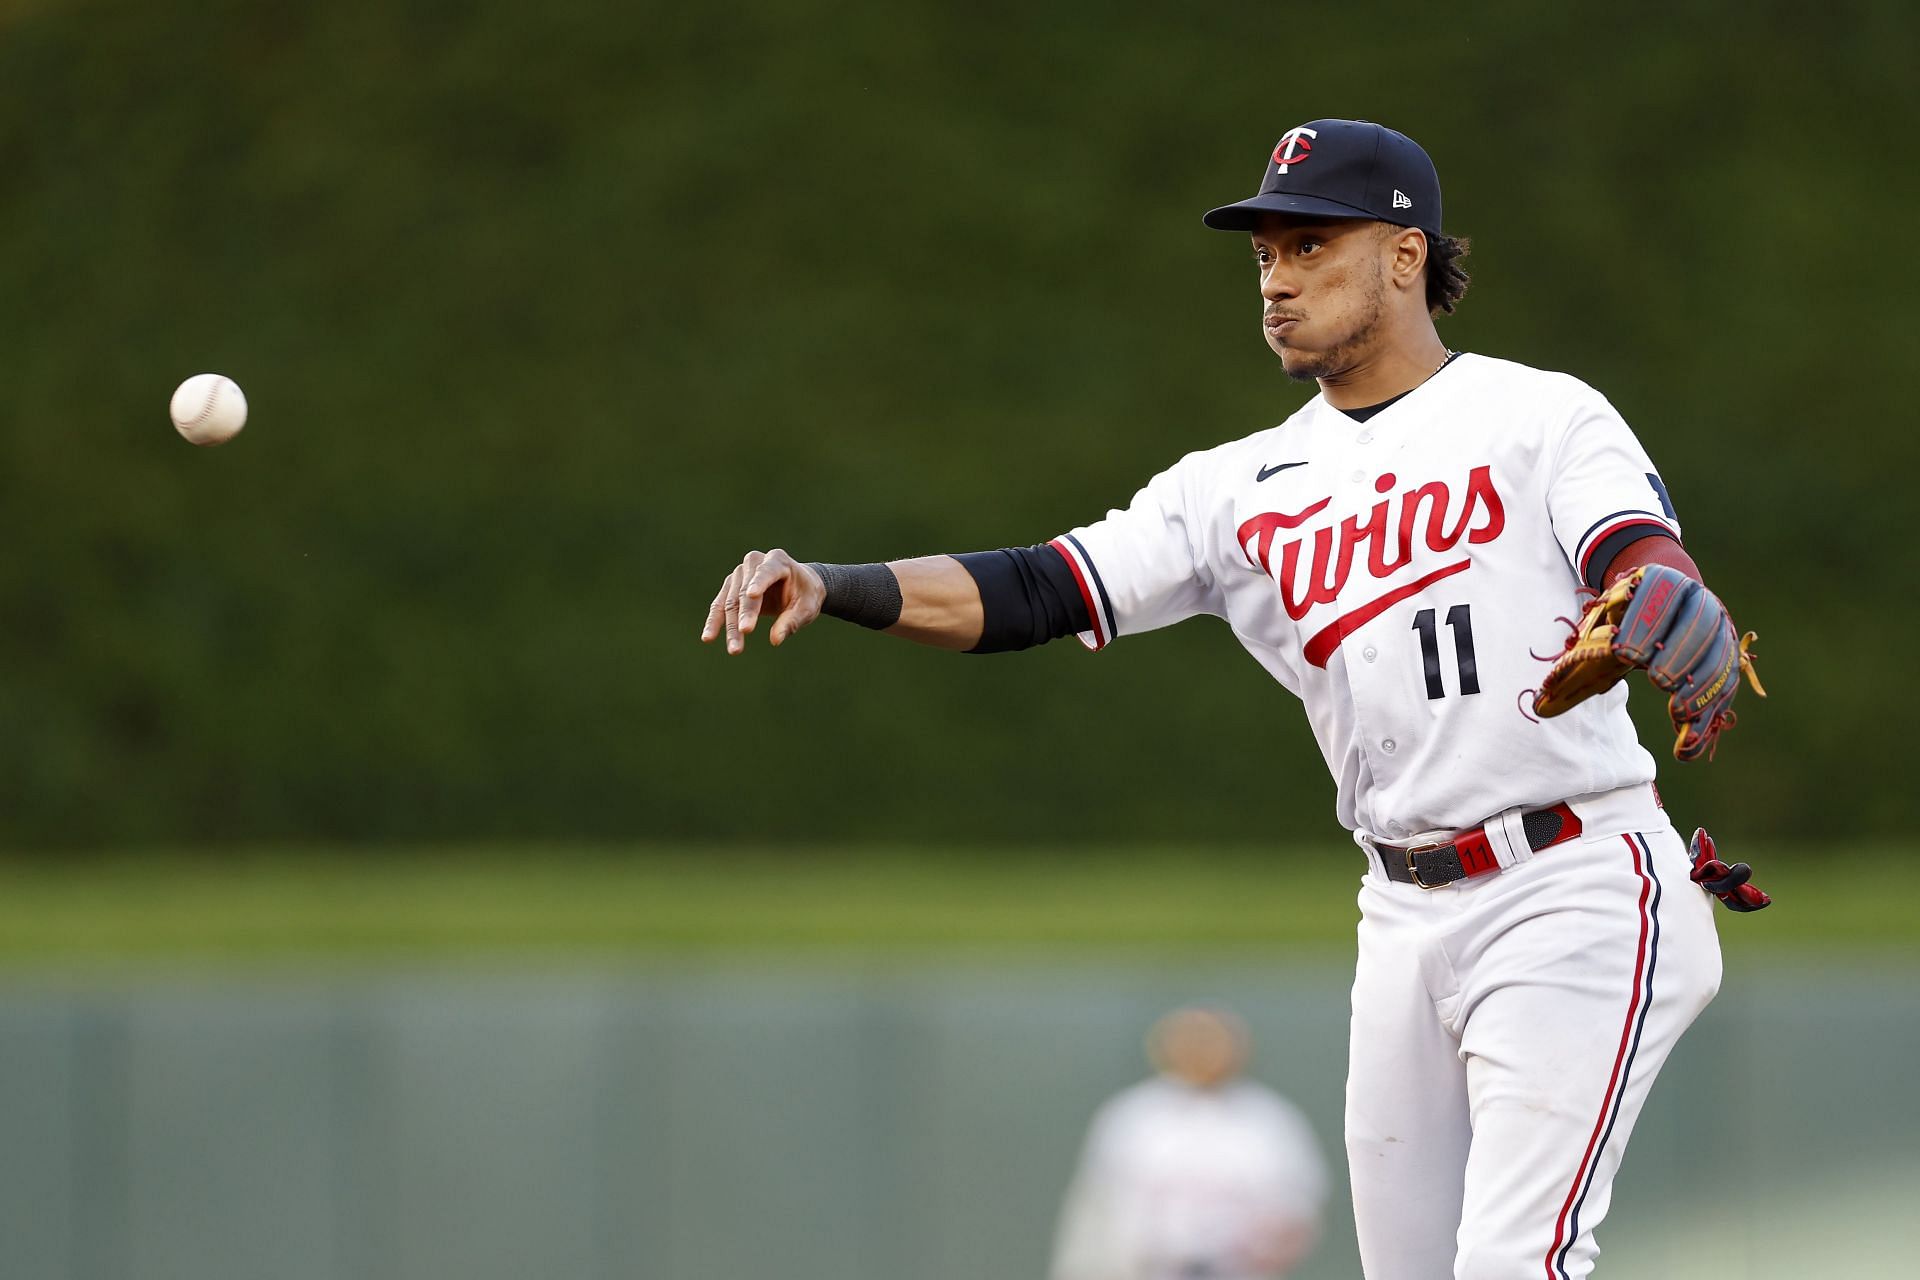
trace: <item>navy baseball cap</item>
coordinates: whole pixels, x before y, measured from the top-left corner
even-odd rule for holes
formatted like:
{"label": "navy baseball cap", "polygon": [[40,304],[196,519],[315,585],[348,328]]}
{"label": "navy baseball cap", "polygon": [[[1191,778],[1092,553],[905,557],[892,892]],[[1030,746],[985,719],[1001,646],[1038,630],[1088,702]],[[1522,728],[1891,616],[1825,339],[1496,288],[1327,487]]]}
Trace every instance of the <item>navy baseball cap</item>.
{"label": "navy baseball cap", "polygon": [[1218,230],[1252,231],[1263,213],[1274,212],[1381,221],[1420,229],[1435,237],[1441,234],[1441,193],[1436,169],[1425,151],[1408,136],[1376,123],[1324,118],[1286,131],[1272,152],[1258,194],[1240,202],[1213,209],[1204,215],[1205,225]]}

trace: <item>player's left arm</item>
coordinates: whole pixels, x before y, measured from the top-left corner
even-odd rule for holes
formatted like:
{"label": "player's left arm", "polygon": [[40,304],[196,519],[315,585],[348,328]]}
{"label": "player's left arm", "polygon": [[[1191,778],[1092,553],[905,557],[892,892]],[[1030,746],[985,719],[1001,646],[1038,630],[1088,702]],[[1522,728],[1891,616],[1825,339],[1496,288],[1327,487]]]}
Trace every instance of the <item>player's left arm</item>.
{"label": "player's left arm", "polygon": [[1668,710],[1676,732],[1673,754],[1683,762],[1712,755],[1719,733],[1733,724],[1732,701],[1743,678],[1762,693],[1752,668],[1751,635],[1738,632],[1720,598],[1705,586],[1700,569],[1680,543],[1680,522],[1665,485],[1630,429],[1604,397],[1581,386],[1553,440],[1547,498],[1551,523],[1579,583],[1597,594],[1538,692],[1533,709],[1544,717],[1560,714],[1613,686],[1635,668],[1645,669],[1655,685],[1668,694]]}

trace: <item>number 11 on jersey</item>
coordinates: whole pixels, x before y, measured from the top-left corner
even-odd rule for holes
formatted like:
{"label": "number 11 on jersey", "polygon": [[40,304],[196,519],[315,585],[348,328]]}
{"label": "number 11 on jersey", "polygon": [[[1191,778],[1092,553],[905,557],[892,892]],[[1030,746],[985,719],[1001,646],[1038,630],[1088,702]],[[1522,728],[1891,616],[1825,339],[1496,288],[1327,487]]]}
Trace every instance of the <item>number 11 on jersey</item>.
{"label": "number 11 on jersey", "polygon": [[[1469,605],[1462,603],[1449,608],[1445,624],[1452,631],[1460,695],[1479,694],[1479,688]],[[1420,636],[1427,696],[1431,701],[1446,696],[1442,676],[1435,609],[1428,608],[1417,612],[1412,627]]]}

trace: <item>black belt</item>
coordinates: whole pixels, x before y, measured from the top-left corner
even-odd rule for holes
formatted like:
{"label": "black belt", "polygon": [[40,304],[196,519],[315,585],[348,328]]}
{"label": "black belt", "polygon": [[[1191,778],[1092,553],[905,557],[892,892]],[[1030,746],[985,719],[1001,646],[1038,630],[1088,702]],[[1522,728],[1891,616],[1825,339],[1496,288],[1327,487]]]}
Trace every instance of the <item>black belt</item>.
{"label": "black belt", "polygon": [[[1446,842],[1399,847],[1375,843],[1372,847],[1378,852],[1385,875],[1391,880],[1433,890],[1465,879],[1491,874],[1501,869],[1484,826],[1456,834]],[[1583,823],[1565,802],[1524,813],[1521,819],[1526,841],[1535,853],[1581,836]]]}

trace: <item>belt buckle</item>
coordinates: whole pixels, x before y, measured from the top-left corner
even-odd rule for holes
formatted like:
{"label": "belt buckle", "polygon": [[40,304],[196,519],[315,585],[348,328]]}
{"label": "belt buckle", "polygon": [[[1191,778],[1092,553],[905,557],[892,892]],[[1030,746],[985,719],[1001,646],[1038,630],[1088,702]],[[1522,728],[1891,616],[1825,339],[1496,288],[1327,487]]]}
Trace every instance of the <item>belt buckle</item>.
{"label": "belt buckle", "polygon": [[1408,871],[1413,883],[1422,890],[1431,891],[1449,886],[1453,881],[1436,884],[1428,884],[1422,880],[1415,858],[1417,854],[1438,849],[1447,845],[1449,841],[1435,841],[1407,847],[1401,851]]}

